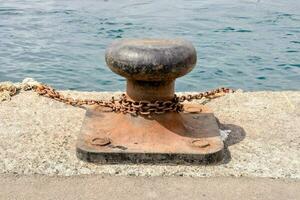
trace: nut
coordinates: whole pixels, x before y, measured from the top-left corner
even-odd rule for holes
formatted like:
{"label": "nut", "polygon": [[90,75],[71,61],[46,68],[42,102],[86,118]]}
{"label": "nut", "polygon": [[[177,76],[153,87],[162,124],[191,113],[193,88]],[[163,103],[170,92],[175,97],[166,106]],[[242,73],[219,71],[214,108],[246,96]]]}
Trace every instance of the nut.
{"label": "nut", "polygon": [[192,145],[196,147],[203,148],[210,146],[209,142],[207,140],[203,139],[196,139],[198,140],[194,140],[192,141]]}
{"label": "nut", "polygon": [[108,138],[93,138],[91,142],[92,145],[99,146],[105,146],[111,143],[111,140]]}

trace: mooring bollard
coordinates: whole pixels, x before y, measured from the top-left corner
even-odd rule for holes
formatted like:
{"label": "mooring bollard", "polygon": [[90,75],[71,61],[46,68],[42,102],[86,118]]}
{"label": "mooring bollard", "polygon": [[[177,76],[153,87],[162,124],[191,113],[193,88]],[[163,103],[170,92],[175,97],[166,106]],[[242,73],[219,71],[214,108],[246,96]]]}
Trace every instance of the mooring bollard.
{"label": "mooring bollard", "polygon": [[83,160],[102,163],[143,162],[160,162],[181,163],[185,162],[196,163],[211,163],[219,161],[222,157],[224,147],[220,136],[217,122],[212,112],[206,106],[195,104],[183,104],[184,112],[177,112],[183,108],[174,101],[174,87],[175,79],[184,75],[191,71],[196,63],[196,51],[191,43],[180,39],[173,40],[151,39],[127,39],[114,42],[106,51],[106,61],[111,70],[127,79],[127,86],[125,100],[121,102],[126,105],[130,103],[131,108],[123,112],[107,112],[102,109],[88,109],[77,143],[77,156]]}
{"label": "mooring bollard", "polygon": [[136,101],[146,100],[150,101],[163,100],[172,100],[174,97],[174,83],[175,79],[186,74],[192,70],[196,63],[196,51],[191,43],[183,40],[152,40],[124,40],[113,43],[107,50],[106,55],[106,61],[111,70],[127,79],[127,96]]}

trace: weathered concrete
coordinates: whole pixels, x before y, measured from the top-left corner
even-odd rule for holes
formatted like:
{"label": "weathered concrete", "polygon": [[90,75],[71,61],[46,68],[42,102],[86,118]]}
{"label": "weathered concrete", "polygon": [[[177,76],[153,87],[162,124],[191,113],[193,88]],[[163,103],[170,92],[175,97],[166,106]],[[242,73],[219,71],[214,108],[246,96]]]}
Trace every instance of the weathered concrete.
{"label": "weathered concrete", "polygon": [[[228,149],[225,160],[217,166],[188,166],[180,165],[176,166],[156,165],[98,165],[86,163],[77,159],[75,153],[75,146],[76,138],[84,117],[85,109],[76,108],[39,96],[33,92],[22,92],[11,99],[0,103],[0,173],[11,174],[34,174],[61,175],[65,176],[85,174],[108,174],[150,176],[167,176],[171,175],[180,176],[208,177],[217,176],[238,176],[284,178],[300,178],[300,133],[299,129],[300,119],[300,92],[290,92],[260,92],[231,94],[208,103],[214,110],[216,115],[222,124],[222,128],[232,130],[227,141]],[[72,96],[76,97],[101,98],[109,98],[113,93],[94,93],[72,92]]]}
{"label": "weathered concrete", "polygon": [[201,199],[210,200],[222,199],[235,200],[252,200],[256,199],[271,200],[277,199],[280,200],[295,200],[299,199],[300,193],[300,181],[282,179],[278,180],[263,178],[232,178],[228,177],[206,178],[176,177],[130,177],[88,176],[57,177],[39,176],[2,176],[0,178],[0,199],[11,200],[19,199],[34,200],[40,199],[47,200],[57,200],[61,199],[66,200],[82,199],[95,200],[104,199],[115,200],[119,199],[128,200],[152,199],[193,200]]}

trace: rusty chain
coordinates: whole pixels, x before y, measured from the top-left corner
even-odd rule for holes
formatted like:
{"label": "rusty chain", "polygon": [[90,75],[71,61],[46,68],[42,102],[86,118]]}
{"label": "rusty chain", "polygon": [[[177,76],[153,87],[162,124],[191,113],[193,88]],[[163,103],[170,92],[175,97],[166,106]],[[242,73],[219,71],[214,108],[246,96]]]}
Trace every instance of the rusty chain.
{"label": "rusty chain", "polygon": [[111,100],[105,101],[104,100],[74,99],[69,97],[65,97],[61,94],[51,87],[46,85],[39,85],[33,88],[39,95],[53,99],[60,102],[74,106],[95,105],[109,108],[113,112],[121,112],[125,114],[129,113],[133,115],[149,115],[153,113],[158,114],[162,114],[166,112],[183,112],[183,106],[182,102],[187,101],[197,100],[205,98],[208,99],[213,99],[222,96],[227,93],[233,93],[234,90],[227,88],[219,88],[211,91],[185,95],[179,96],[175,95],[173,99],[169,101],[157,101],[153,102],[147,101],[134,101],[126,98],[126,94],[122,94],[118,100],[113,97]]}

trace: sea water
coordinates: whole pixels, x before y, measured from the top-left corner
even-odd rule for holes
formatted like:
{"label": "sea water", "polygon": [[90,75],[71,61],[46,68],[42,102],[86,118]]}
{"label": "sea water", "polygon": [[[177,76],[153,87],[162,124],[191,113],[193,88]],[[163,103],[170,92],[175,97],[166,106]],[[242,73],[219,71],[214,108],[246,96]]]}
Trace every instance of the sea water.
{"label": "sea water", "polygon": [[84,1],[74,0],[0,0],[0,81],[20,81],[26,77],[31,77],[60,89],[70,89],[92,91],[108,91],[124,90],[125,79],[111,72],[105,63],[104,56],[105,48],[114,40],[124,38],[184,38],[191,41],[197,49],[198,62],[194,70],[187,75],[177,80],[176,87],[177,91],[200,91],[223,86],[248,90],[299,90],[300,84],[300,0],[201,0],[158,0],[139,1],[107,0],[88,0]]}

